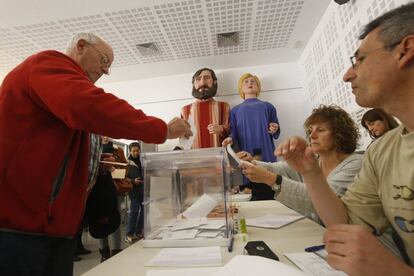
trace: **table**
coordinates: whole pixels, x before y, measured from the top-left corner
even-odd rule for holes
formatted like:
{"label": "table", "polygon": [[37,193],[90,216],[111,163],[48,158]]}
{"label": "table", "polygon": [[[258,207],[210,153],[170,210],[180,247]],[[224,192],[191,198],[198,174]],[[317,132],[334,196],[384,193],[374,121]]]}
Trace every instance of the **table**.
{"label": "table", "polygon": [[[282,253],[286,253],[303,252],[304,248],[313,245],[321,244],[324,228],[318,224],[305,218],[298,221],[278,229],[268,229],[252,227],[247,227],[248,237],[249,241],[258,240],[263,240],[279,258],[281,262],[293,265]],[[100,275],[98,276],[112,275],[120,275],[124,276],[133,275],[145,275],[146,271],[152,269],[177,269],[177,267],[172,268],[156,267],[144,267],[145,263],[159,252],[162,248],[143,248],[141,241],[134,244],[97,266],[83,274],[85,276]],[[240,208],[247,219],[260,216],[271,213],[278,214],[294,214],[294,211],[274,200],[267,201],[240,202]],[[222,247],[222,250],[224,263],[227,263],[230,259],[236,255],[243,254],[243,244],[239,235],[235,235],[234,246],[233,252],[229,253],[226,247]]]}

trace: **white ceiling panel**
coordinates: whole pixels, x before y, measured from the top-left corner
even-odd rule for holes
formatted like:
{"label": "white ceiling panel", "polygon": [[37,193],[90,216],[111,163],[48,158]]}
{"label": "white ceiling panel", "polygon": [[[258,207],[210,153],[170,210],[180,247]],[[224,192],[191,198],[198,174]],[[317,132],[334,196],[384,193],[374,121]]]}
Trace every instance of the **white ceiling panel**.
{"label": "white ceiling panel", "polygon": [[[197,68],[208,66],[217,69],[297,61],[305,45],[330,1],[326,0],[209,0],[143,0],[139,1],[127,0],[110,1],[84,0],[61,1],[49,0],[38,1],[0,0],[0,75],[4,75],[26,57],[41,50],[52,49],[64,51],[72,36],[79,32],[94,32],[108,42],[114,49],[115,57],[112,73],[105,81],[110,82],[192,72]],[[238,45],[234,46],[218,47],[217,33],[238,32]],[[138,49],[136,45],[154,43],[153,48],[159,50],[150,55],[143,55]],[[334,39],[335,35],[327,30],[325,41]],[[354,14],[341,14],[341,18],[350,18]],[[317,49],[316,53],[322,54],[324,49]],[[315,56],[316,63],[319,58]]]}

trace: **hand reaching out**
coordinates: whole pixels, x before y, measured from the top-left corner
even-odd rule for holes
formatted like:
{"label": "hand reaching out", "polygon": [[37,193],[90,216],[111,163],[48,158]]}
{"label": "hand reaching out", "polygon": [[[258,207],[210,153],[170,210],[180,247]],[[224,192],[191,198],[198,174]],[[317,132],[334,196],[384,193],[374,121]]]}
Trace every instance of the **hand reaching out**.
{"label": "hand reaching out", "polygon": [[173,139],[184,136],[184,137],[188,139],[189,137],[193,135],[193,134],[190,128],[190,124],[185,120],[177,117],[171,120],[167,125],[168,129],[167,139]]}
{"label": "hand reaching out", "polygon": [[314,173],[320,171],[318,160],[312,149],[304,139],[300,137],[294,136],[285,141],[279,145],[275,151],[275,155],[284,158],[288,165],[304,176],[309,173]]}
{"label": "hand reaching out", "polygon": [[240,167],[242,168],[242,172],[250,181],[260,183],[265,183],[269,185],[269,186],[273,184],[275,182],[276,176],[275,174],[269,171],[264,168],[251,163],[246,161],[241,163]]}

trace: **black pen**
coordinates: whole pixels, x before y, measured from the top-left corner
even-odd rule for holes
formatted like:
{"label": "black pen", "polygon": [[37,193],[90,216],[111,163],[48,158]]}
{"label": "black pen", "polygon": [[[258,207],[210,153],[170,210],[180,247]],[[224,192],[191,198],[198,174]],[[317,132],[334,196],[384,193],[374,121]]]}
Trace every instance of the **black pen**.
{"label": "black pen", "polygon": [[307,252],[314,252],[319,251],[325,248],[325,245],[323,244],[324,245],[320,245],[308,247],[304,249]]}
{"label": "black pen", "polygon": [[230,240],[230,242],[228,248],[228,252],[232,252],[233,251],[234,237],[233,235]]}

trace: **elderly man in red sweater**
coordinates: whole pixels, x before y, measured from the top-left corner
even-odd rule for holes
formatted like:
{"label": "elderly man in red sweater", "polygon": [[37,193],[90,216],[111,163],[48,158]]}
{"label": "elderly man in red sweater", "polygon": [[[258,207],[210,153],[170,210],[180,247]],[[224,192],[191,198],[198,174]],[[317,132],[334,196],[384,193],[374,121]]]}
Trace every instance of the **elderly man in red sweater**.
{"label": "elderly man in red sweater", "polygon": [[141,110],[137,110],[124,101],[93,84],[104,74],[108,74],[114,57],[111,47],[103,40],[91,33],[83,33],[75,36],[65,55],[56,51],[44,51],[29,57],[11,71],[5,78],[0,89],[0,275],[72,275],[73,268],[72,259],[74,247],[73,237],[76,233],[83,215],[88,188],[92,182],[90,175],[95,172],[88,166],[92,157],[91,150],[90,133],[134,140],[141,140],[147,143],[162,143],[167,139],[192,135],[188,123],[181,119],[175,118],[167,124],[161,119],[144,114]]}

